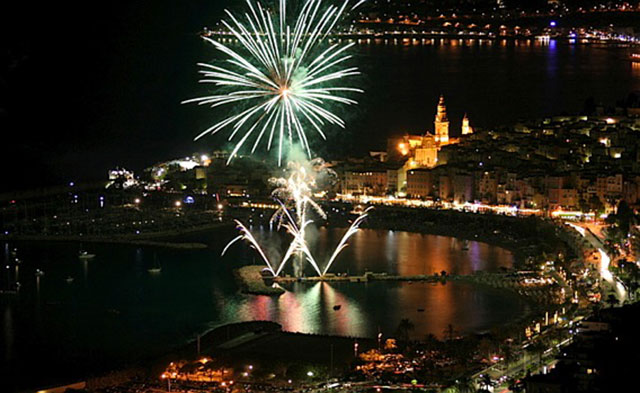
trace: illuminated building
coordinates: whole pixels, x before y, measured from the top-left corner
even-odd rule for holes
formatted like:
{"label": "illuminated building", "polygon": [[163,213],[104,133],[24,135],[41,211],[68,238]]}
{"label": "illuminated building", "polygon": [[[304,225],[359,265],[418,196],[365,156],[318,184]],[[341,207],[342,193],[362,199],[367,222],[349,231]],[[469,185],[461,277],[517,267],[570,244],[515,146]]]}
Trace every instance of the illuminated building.
{"label": "illuminated building", "polygon": [[466,112],[462,121],[462,125],[461,132],[462,130],[462,135],[468,135],[473,133],[473,129],[470,125],[468,117]]}
{"label": "illuminated building", "polygon": [[[450,124],[447,113],[447,108],[445,102],[444,97],[440,96],[436,111],[433,133],[428,132],[422,135],[405,135],[401,137],[388,139],[388,158],[406,160],[405,170],[417,168],[433,168],[439,164],[439,160],[438,155],[442,147],[459,143],[460,139],[450,137]],[[469,122],[468,116],[465,114],[462,123],[462,135],[469,135],[474,132]]]}
{"label": "illuminated building", "polygon": [[406,194],[411,198],[422,199],[433,196],[434,187],[431,170],[426,169],[414,169],[406,172]]}
{"label": "illuminated building", "polygon": [[384,195],[389,187],[388,171],[385,169],[380,169],[378,170],[351,170],[345,171],[342,183],[342,194],[363,195]]}
{"label": "illuminated building", "polygon": [[123,168],[116,168],[108,172],[109,182],[105,188],[127,189],[138,185],[138,182],[135,178],[134,173]]}
{"label": "illuminated building", "polygon": [[447,115],[446,106],[444,100],[444,96],[441,95],[439,101],[437,108],[437,111],[434,124],[435,138],[436,144],[445,145],[449,144],[449,121]]}

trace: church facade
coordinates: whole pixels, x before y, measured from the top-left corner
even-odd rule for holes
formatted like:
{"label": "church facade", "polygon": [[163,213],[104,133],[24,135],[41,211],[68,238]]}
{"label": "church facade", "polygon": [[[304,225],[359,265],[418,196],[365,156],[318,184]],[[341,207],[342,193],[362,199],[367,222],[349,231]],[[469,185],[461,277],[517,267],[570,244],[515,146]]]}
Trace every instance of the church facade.
{"label": "church facade", "polygon": [[[399,138],[393,138],[388,141],[388,156],[404,160],[406,158],[405,169],[426,168],[432,168],[438,165],[438,153],[443,146],[459,143],[460,138],[454,138],[450,136],[450,123],[448,117],[444,96],[440,96],[435,117],[433,133],[427,132],[423,135],[405,135]],[[462,123],[461,135],[465,136],[473,134],[473,129],[471,126],[467,115],[465,114]]]}

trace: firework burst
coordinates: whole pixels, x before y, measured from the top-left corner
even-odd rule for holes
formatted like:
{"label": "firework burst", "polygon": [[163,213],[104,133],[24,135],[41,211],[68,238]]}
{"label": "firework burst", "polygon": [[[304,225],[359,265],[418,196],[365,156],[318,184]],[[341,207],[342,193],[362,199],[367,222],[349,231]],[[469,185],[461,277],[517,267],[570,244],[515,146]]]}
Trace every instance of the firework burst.
{"label": "firework burst", "polygon": [[[214,108],[231,104],[242,109],[218,122],[198,135],[196,139],[230,129],[229,141],[236,144],[229,158],[230,162],[245,145],[251,145],[251,154],[264,142],[268,151],[277,144],[279,165],[281,165],[284,147],[299,143],[311,157],[308,130],[313,130],[326,140],[323,128],[329,125],[345,128],[345,122],[330,109],[334,104],[351,105],[358,103],[347,96],[363,91],[344,85],[347,79],[359,74],[358,68],[345,66],[350,57],[348,50],[354,43],[344,44],[330,43],[328,38],[345,13],[353,10],[366,1],[342,0],[339,5],[323,6],[323,0],[304,0],[300,10],[291,13],[286,0],[279,0],[278,12],[271,12],[260,4],[246,0],[248,11],[240,18],[226,10],[228,20],[221,21],[239,44],[232,47],[206,37],[204,38],[226,57],[225,66],[201,63],[202,83],[216,85],[217,94],[191,99],[183,102],[210,106]],[[288,12],[296,16],[290,18]]]}
{"label": "firework burst", "polygon": [[322,209],[312,198],[318,179],[322,177],[331,178],[336,174],[328,168],[322,159],[317,158],[305,166],[298,163],[289,163],[290,174],[288,178],[280,178],[270,180],[276,187],[272,195],[276,201],[280,204],[280,208],[275,212],[270,221],[278,230],[283,228],[292,239],[283,257],[278,261],[273,261],[269,259],[259,243],[244,224],[237,220],[235,221],[241,234],[235,238],[223,249],[222,256],[236,242],[244,240],[258,253],[274,277],[279,276],[289,261],[295,260],[308,262],[319,276],[325,276],[341,253],[348,245],[349,239],[357,233],[372,208],[368,208],[353,221],[329,257],[328,261],[322,266],[312,253],[306,238],[306,228],[314,222],[309,216],[312,212],[319,217],[325,219],[327,215]]}

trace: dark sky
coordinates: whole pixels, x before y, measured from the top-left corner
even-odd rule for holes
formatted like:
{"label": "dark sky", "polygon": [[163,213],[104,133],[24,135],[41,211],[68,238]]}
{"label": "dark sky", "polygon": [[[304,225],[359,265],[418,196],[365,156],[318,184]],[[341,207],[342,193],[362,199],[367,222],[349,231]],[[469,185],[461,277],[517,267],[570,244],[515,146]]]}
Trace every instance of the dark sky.
{"label": "dark sky", "polygon": [[[202,126],[189,119],[190,111],[178,102],[190,97],[196,84],[196,62],[203,59],[203,45],[197,34],[204,25],[210,26],[220,19],[220,10],[225,1],[201,0],[178,1],[162,0],[143,0],[132,2],[86,2],[81,6],[67,2],[24,2],[0,13],[0,126],[3,150],[0,160],[4,171],[0,190],[59,183],[78,178],[92,179],[117,164],[139,168],[151,164],[154,149],[168,144],[174,147],[176,155],[194,151],[191,135]],[[163,151],[158,160],[165,158]]]}
{"label": "dark sky", "polygon": [[[0,10],[0,131],[2,135],[0,191],[66,183],[70,181],[106,179],[107,170],[117,165],[138,171],[155,162],[223,146],[226,133],[194,144],[193,137],[209,126],[217,115],[202,107],[179,105],[182,100],[203,94],[206,88],[198,85],[197,62],[213,60],[215,51],[198,37],[203,26],[213,27],[221,19],[224,6],[240,7],[245,3],[238,0],[140,0],[131,2],[93,2],[80,7],[63,2],[24,2]],[[365,154],[367,149],[383,148],[388,134],[424,132],[432,127],[438,95],[445,94],[454,135],[466,111],[475,127],[490,127],[562,112],[577,113],[588,96],[608,105],[640,88],[640,73],[628,60],[628,49],[596,46],[502,44],[460,45],[456,42],[419,45],[400,43],[363,44],[356,47],[354,62],[363,72],[361,84],[367,93],[358,98],[361,104],[340,113],[347,122],[347,131],[327,130],[328,143],[314,135],[312,150],[324,157]]]}

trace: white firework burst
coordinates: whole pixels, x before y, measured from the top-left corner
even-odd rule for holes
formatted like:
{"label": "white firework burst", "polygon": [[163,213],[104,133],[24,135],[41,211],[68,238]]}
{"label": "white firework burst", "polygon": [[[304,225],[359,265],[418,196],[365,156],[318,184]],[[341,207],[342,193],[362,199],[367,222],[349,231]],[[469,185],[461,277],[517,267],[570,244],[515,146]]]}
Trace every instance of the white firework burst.
{"label": "white firework burst", "polygon": [[201,83],[214,84],[219,91],[215,94],[184,101],[214,107],[233,104],[236,108],[233,114],[219,121],[198,135],[196,139],[228,129],[232,130],[228,140],[236,144],[229,158],[230,162],[246,144],[252,144],[251,153],[255,151],[265,141],[269,151],[277,143],[279,166],[282,162],[283,148],[298,142],[311,157],[307,130],[313,130],[326,140],[323,128],[329,125],[345,128],[345,122],[331,108],[334,104],[351,105],[358,103],[349,97],[352,93],[362,93],[362,90],[345,85],[345,79],[359,74],[358,68],[345,65],[351,57],[347,52],[354,44],[331,43],[328,37],[346,12],[352,11],[366,1],[341,0],[340,4],[324,6],[322,0],[304,0],[300,10],[295,13],[296,17],[288,18],[287,0],[279,0],[278,12],[271,12],[260,4],[246,0],[248,11],[241,17],[236,17],[233,13],[226,11],[229,21],[223,20],[223,24],[239,45],[226,45],[208,37],[204,38],[227,58],[224,66],[200,63],[202,78]]}

